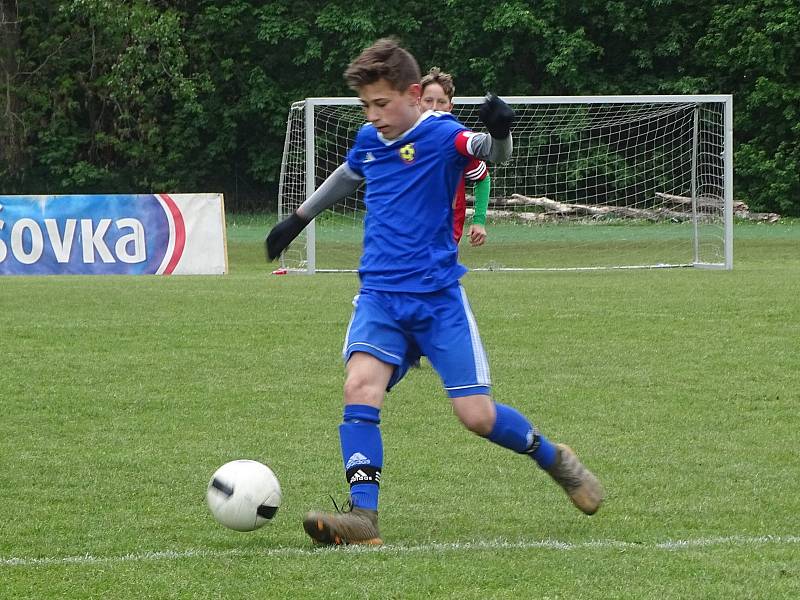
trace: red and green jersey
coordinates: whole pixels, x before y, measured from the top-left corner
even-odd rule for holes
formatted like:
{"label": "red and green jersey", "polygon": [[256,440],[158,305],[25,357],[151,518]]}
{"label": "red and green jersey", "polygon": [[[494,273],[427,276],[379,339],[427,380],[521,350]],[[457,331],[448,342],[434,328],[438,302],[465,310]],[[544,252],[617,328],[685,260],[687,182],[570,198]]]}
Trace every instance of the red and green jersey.
{"label": "red and green jersey", "polygon": [[488,173],[488,170],[485,162],[470,156],[469,163],[465,168],[457,188],[453,203],[454,215],[454,223],[453,232],[456,243],[459,242],[463,234],[463,230],[466,212],[466,204],[465,181],[477,182],[485,179]]}

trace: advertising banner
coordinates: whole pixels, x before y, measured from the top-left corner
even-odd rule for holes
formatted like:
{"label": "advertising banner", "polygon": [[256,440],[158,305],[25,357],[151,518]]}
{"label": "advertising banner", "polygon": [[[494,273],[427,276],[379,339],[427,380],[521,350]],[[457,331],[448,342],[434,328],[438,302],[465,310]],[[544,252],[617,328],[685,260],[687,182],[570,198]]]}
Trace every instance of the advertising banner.
{"label": "advertising banner", "polygon": [[0,196],[0,275],[89,274],[223,274],[228,272],[223,194],[155,194],[151,195],[102,195]]}

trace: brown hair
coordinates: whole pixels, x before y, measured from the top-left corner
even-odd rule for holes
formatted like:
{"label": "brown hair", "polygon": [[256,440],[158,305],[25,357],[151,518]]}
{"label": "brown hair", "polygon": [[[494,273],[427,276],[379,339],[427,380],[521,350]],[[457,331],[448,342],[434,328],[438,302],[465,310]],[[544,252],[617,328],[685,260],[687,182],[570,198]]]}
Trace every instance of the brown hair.
{"label": "brown hair", "polygon": [[352,89],[357,90],[363,86],[371,84],[381,79],[385,79],[397,91],[405,91],[409,85],[419,83],[420,77],[420,71],[416,60],[409,52],[402,48],[394,38],[382,38],[366,49],[350,64],[344,74],[346,82]]}
{"label": "brown hair", "polygon": [[455,88],[452,76],[448,73],[443,72],[437,67],[432,67],[429,72],[421,79],[421,87],[423,91],[427,86],[435,83],[441,86],[443,91],[451,102],[455,93]]}

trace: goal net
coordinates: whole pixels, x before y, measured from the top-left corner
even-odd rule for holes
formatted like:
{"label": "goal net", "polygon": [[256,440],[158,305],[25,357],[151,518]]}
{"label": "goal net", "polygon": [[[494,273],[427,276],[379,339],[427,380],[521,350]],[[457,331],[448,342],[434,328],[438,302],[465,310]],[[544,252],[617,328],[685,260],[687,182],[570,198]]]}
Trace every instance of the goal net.
{"label": "goal net", "polygon": [[[491,191],[486,226],[488,238],[482,247],[471,248],[466,233],[459,247],[460,261],[471,269],[513,270],[638,268],[684,266],[732,269],[732,97],[727,95],[682,96],[568,97],[506,97],[518,115],[513,126],[514,154],[507,163],[489,165]],[[279,185],[279,218],[284,218],[299,206],[343,160],[364,118],[358,98],[311,98],[293,104],[289,113]],[[305,272],[357,270],[363,234],[364,185],[356,193],[318,216],[282,256],[282,267]],[[483,97],[456,97],[454,114],[465,126],[476,131],[484,130],[477,116]],[[471,221],[471,189],[468,184],[466,232]]]}

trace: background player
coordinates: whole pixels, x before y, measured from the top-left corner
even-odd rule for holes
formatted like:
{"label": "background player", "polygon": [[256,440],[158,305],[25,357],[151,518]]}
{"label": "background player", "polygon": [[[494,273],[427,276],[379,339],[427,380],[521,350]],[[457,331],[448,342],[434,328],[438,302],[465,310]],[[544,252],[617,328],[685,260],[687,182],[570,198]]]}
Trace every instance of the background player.
{"label": "background player", "polygon": [[[474,182],[474,211],[469,233],[470,245],[479,246],[485,242],[487,236],[485,227],[486,213],[489,199],[491,179],[485,162],[472,157],[464,171],[464,175],[459,183],[454,201],[454,237],[457,244],[462,236],[466,213],[465,179]],[[444,112],[452,112],[455,90],[452,75],[442,72],[438,67],[434,67],[421,79],[421,105],[424,110],[434,110]]]}

